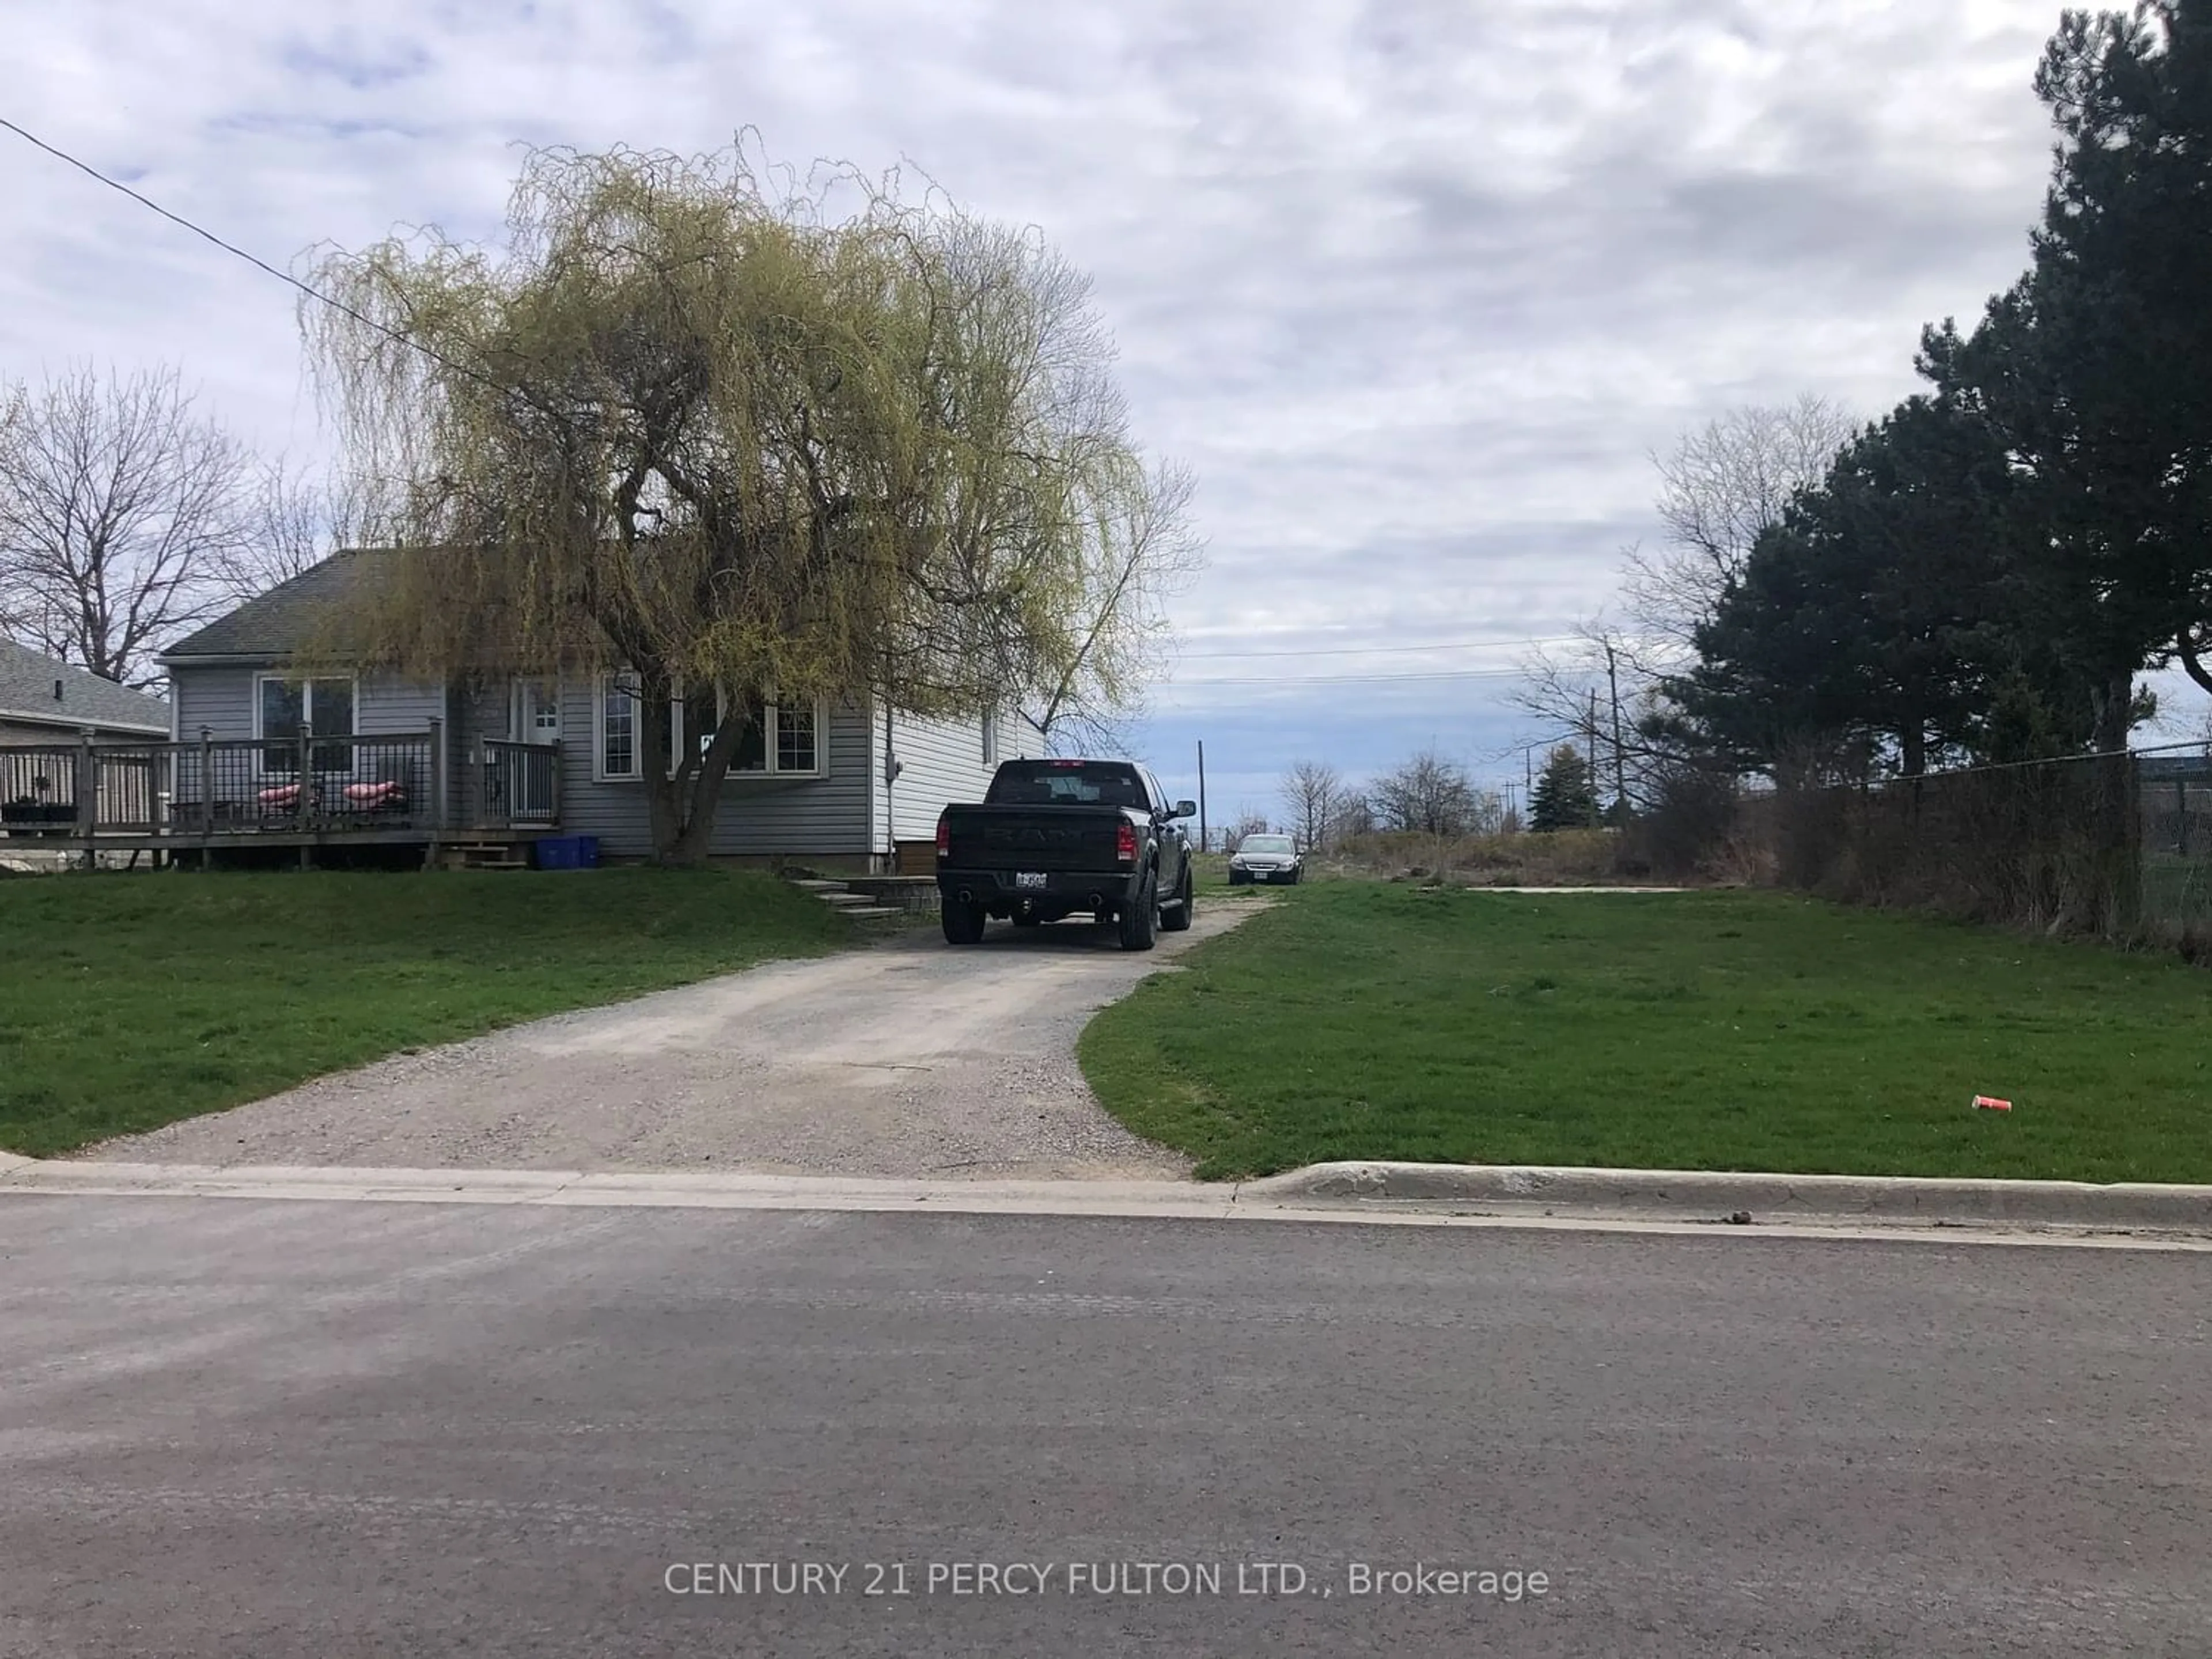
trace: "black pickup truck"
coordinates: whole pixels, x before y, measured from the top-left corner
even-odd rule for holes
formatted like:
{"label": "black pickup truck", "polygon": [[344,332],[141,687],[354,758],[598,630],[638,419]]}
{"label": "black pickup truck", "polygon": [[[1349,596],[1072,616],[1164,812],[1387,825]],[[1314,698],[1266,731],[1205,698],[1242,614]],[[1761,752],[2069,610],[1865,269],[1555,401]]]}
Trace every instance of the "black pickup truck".
{"label": "black pickup truck", "polygon": [[955,945],[978,943],[989,918],[1007,918],[1028,927],[1087,911],[1101,925],[1114,921],[1122,949],[1149,950],[1158,930],[1187,930],[1194,915],[1190,847],[1178,821],[1195,814],[1189,800],[1170,803],[1151,772],[1132,763],[1082,759],[1012,760],[1000,765],[981,804],[948,805],[936,824],[936,860],[945,938]]}

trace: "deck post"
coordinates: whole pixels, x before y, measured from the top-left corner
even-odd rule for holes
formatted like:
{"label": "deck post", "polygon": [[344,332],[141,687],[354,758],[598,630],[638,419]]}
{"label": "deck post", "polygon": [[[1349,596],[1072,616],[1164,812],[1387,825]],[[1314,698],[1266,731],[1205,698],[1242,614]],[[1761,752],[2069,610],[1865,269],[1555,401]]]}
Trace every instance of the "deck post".
{"label": "deck post", "polygon": [[[304,837],[312,830],[313,775],[311,769],[313,727],[311,724],[303,724],[297,740],[296,768],[295,775],[298,786],[296,805],[298,826]],[[300,868],[304,871],[313,869],[312,844],[303,838],[300,849]]]}
{"label": "deck post", "polygon": [[[200,830],[204,838],[212,834],[215,781],[212,765],[212,727],[204,725],[200,728],[199,791]],[[206,851],[203,847],[203,868]]]}
{"label": "deck post", "polygon": [[75,758],[76,833],[85,841],[84,867],[89,871],[97,867],[97,854],[91,844],[97,830],[97,775],[94,745],[94,730],[89,726],[81,728],[78,750]]}
{"label": "deck post", "polygon": [[431,800],[432,819],[424,865],[425,870],[437,868],[441,831],[447,826],[448,810],[448,759],[445,735],[445,721],[441,718],[433,718],[429,722]]}

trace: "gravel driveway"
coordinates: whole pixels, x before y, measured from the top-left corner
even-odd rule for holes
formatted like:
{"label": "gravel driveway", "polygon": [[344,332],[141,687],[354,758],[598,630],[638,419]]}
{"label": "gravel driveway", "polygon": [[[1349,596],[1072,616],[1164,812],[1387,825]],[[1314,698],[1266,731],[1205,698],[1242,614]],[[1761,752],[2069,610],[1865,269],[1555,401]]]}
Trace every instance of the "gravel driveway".
{"label": "gravel driveway", "polygon": [[1098,1106],[1077,1067],[1073,1045],[1087,1018],[1195,942],[1227,930],[1261,904],[1243,900],[1203,908],[1189,933],[1163,934],[1155,951],[1127,954],[1086,921],[1022,931],[994,923],[981,946],[951,949],[931,929],[830,957],[775,964],[617,1005],[539,1020],[463,1043],[392,1058],[230,1110],[101,1144],[85,1156],[112,1160],[232,1164],[599,1170],[733,1169],[775,1173],[1044,1178],[1180,1176],[1190,1161],[1130,1134]]}

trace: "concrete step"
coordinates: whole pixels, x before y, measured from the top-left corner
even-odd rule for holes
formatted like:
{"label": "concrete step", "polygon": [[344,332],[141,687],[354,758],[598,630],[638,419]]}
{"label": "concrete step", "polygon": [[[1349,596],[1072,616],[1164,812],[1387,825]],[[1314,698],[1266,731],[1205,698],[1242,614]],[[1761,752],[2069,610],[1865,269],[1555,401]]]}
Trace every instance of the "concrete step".
{"label": "concrete step", "polygon": [[839,914],[855,919],[870,920],[899,916],[908,913],[902,908],[868,905],[854,908],[842,908]]}
{"label": "concrete step", "polygon": [[818,893],[845,890],[846,884],[836,879],[811,878],[793,878],[792,884],[804,890]]}

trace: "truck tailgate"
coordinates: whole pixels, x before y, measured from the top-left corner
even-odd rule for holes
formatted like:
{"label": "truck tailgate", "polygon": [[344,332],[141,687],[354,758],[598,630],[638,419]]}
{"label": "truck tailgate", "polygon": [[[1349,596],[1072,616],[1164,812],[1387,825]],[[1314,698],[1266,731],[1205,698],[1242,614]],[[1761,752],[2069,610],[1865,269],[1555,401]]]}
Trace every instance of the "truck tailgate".
{"label": "truck tailgate", "polygon": [[1119,830],[1127,821],[1119,808],[1080,806],[1038,807],[976,805],[954,806],[948,814],[948,854],[941,862],[951,867],[1000,871],[1074,871],[1110,872],[1119,868]]}

